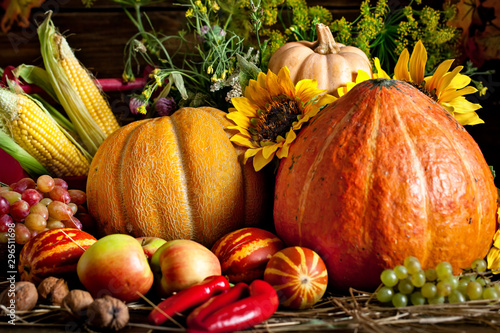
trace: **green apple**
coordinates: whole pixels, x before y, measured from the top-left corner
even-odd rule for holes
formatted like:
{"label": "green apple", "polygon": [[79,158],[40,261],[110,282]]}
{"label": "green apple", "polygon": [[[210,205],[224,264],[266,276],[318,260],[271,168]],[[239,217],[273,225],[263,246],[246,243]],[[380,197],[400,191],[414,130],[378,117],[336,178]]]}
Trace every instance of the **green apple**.
{"label": "green apple", "polygon": [[140,243],[145,254],[148,260],[150,260],[153,255],[162,245],[166,243],[166,240],[163,239],[158,237],[136,237],[136,240]]}
{"label": "green apple", "polygon": [[151,267],[155,276],[155,291],[162,297],[166,297],[176,292],[191,286],[202,281],[207,277],[213,275],[221,275],[221,267],[220,262],[216,255],[207,248],[199,243],[189,240],[178,239],[167,242],[154,253],[151,259]]}
{"label": "green apple", "polygon": [[135,301],[148,292],[152,286],[154,277],[141,245],[135,238],[129,235],[121,234],[111,234],[100,239],[87,249],[80,258],[77,265],[77,273],[80,280],[84,287],[91,293],[94,298],[98,298],[107,294],[126,302]]}

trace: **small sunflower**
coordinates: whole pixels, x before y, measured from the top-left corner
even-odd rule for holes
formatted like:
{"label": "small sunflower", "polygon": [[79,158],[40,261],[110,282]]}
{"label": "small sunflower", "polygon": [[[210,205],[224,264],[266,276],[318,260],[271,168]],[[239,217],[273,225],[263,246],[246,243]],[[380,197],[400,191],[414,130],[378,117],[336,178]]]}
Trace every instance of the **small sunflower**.
{"label": "small sunflower", "polygon": [[[492,270],[493,274],[500,274],[500,230],[497,230],[494,236],[493,240],[493,244],[489,251],[486,258],[487,262],[487,268],[491,270]],[[497,217],[500,216],[500,208],[498,208],[497,213]]]}
{"label": "small sunflower", "polygon": [[295,140],[297,130],[319,112],[320,107],[333,102],[336,98],[323,92],[327,90],[317,89],[317,80],[307,79],[301,80],[294,86],[287,67],[283,67],[277,75],[270,71],[266,73],[260,72],[256,80],[251,80],[246,88],[244,97],[234,97],[231,101],[235,108],[230,108],[227,117],[236,124],[227,128],[238,130],[236,134],[231,137],[231,141],[239,145],[247,148],[244,157],[244,162],[253,157],[254,170],[259,171],[275,157],[282,158],[288,156],[289,145]]}
{"label": "small sunflower", "polygon": [[[427,61],[427,53],[423,44],[419,40],[410,56],[407,49],[403,50],[395,67],[393,79],[405,81],[416,87],[442,106],[449,112],[463,125],[472,125],[484,123],[479,117],[475,111],[482,107],[478,104],[469,102],[463,95],[475,93],[477,89],[469,85],[471,78],[460,73],[464,66],[457,66],[450,73],[449,71],[454,61],[453,59],[445,61],[439,65],[433,75],[425,77],[425,68]],[[340,96],[344,95],[358,83],[371,78],[367,73],[359,71],[355,82],[348,83],[346,87],[339,88],[338,92]],[[385,78],[390,79],[389,75],[381,69],[379,58],[374,58],[374,63],[377,73],[373,73],[373,78]]]}

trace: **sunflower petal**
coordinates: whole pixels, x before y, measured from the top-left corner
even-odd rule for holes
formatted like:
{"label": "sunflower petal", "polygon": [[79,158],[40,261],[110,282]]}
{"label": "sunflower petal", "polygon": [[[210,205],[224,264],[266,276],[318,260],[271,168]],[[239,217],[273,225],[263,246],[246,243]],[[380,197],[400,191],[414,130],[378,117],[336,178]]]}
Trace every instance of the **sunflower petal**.
{"label": "sunflower petal", "polygon": [[449,88],[457,89],[461,89],[469,85],[471,81],[471,79],[469,76],[461,74],[458,74],[452,81],[449,86]]}
{"label": "sunflower petal", "polygon": [[244,164],[246,164],[247,160],[252,157],[256,155],[262,148],[250,148],[245,151],[244,158]]}
{"label": "sunflower petal", "polygon": [[304,104],[310,101],[326,91],[327,90],[317,89],[317,81],[312,79],[303,79],[298,82],[295,87],[295,94]]}
{"label": "sunflower petal", "polygon": [[377,71],[377,73],[373,75],[375,79],[376,78],[381,78],[390,79],[390,77],[381,67],[380,61],[376,56],[374,59],[374,64]]}
{"label": "sunflower petal", "polygon": [[236,130],[241,134],[246,137],[250,138],[252,136],[250,132],[246,128],[238,126],[228,126],[227,128],[230,130]]}
{"label": "sunflower petal", "polygon": [[[267,77],[266,73],[262,72],[259,72],[258,76],[256,81],[252,80],[251,79],[249,84],[253,81],[260,87],[265,89],[266,87]],[[270,71],[269,69],[268,74]]]}
{"label": "sunflower petal", "polygon": [[295,87],[290,77],[290,73],[289,69],[285,66],[285,67],[281,68],[278,74],[278,81],[283,91],[281,92],[289,96],[294,96],[295,94]]}
{"label": "sunflower petal", "polygon": [[453,111],[459,113],[463,113],[472,112],[477,110],[481,108],[481,104],[473,103],[469,101],[463,96],[460,96],[447,103],[441,103],[441,105],[445,106],[445,105],[453,107]]}
{"label": "sunflower petal", "polygon": [[426,62],[427,62],[427,53],[423,44],[419,39],[415,47],[410,58],[409,65],[410,74],[411,82],[415,84],[420,85],[424,79]]}
{"label": "sunflower petal", "polygon": [[453,72],[449,72],[444,75],[438,83],[436,91],[438,98],[440,98],[441,93],[445,91],[453,80],[461,70],[462,70],[463,66],[458,66],[451,71]]}
{"label": "sunflower petal", "polygon": [[230,119],[231,120],[237,125],[245,128],[249,128],[251,124],[250,121],[249,117],[248,117],[243,114],[239,112],[233,112],[226,114],[226,118]]}
{"label": "sunflower petal", "polygon": [[491,247],[489,251],[486,258],[487,264],[487,268],[488,270],[492,270],[494,274],[496,274],[500,273],[500,271],[498,271],[500,267],[500,250],[495,247]]}
{"label": "sunflower petal", "polygon": [[456,98],[460,96],[471,94],[477,92],[477,89],[471,86],[468,86],[464,88],[459,90],[447,90],[442,93],[439,99],[439,103],[448,102],[449,102]]}
{"label": "sunflower petal", "polygon": [[246,87],[245,92],[245,97],[249,99],[251,103],[255,104],[256,106],[257,104],[260,109],[265,109],[267,104],[271,102],[271,98],[269,94],[267,89],[262,88],[260,85],[254,84],[255,85],[250,85]]}
{"label": "sunflower petal", "polygon": [[[251,102],[248,98],[244,97],[232,97],[231,102],[237,111],[248,117],[256,117],[257,115],[258,105],[255,104]],[[228,114],[235,113],[235,112],[230,110]]]}
{"label": "sunflower petal", "polygon": [[265,159],[267,159],[276,152],[276,151],[283,144],[277,143],[263,147],[262,154]]}
{"label": "sunflower petal", "polygon": [[270,157],[266,158],[263,155],[262,150],[261,150],[254,156],[253,161],[254,170],[259,171],[273,159],[274,155],[273,153]]}
{"label": "sunflower petal", "polygon": [[[267,89],[269,96],[278,96],[284,93],[284,92],[279,82],[278,78],[279,77],[270,70],[268,70],[268,73],[266,79],[266,85],[264,88],[268,87],[267,88]],[[283,67],[280,71],[280,74],[283,70],[287,67]]]}
{"label": "sunflower petal", "polygon": [[230,141],[235,143],[241,146],[249,148],[256,148],[256,146],[249,138],[244,136],[240,134],[234,134],[230,139]]}
{"label": "sunflower petal", "polygon": [[325,94],[320,97],[320,98],[314,105],[318,107],[318,108],[328,104],[334,103],[333,102],[338,99],[334,96],[327,94]]}
{"label": "sunflower petal", "polygon": [[407,49],[404,49],[399,58],[394,70],[394,79],[404,81],[410,81],[410,74],[408,70],[409,53]]}
{"label": "sunflower petal", "polygon": [[479,117],[476,112],[468,112],[470,113],[459,114],[455,114],[454,116],[455,118],[460,124],[465,125],[475,125],[480,124],[485,122],[481,119]]}
{"label": "sunflower petal", "polygon": [[360,83],[371,79],[371,75],[365,71],[359,69],[357,73],[356,79],[356,83]]}
{"label": "sunflower petal", "polygon": [[288,157],[289,149],[289,148],[291,144],[296,138],[296,133],[292,130],[291,130],[287,133],[286,140],[281,148],[276,154],[277,157],[279,158]]}
{"label": "sunflower petal", "polygon": [[453,59],[448,59],[450,60],[446,60],[439,65],[435,72],[432,76],[429,76],[424,79],[426,83],[425,87],[428,91],[432,91],[437,88],[438,83],[441,78],[445,75],[451,66],[454,61]]}

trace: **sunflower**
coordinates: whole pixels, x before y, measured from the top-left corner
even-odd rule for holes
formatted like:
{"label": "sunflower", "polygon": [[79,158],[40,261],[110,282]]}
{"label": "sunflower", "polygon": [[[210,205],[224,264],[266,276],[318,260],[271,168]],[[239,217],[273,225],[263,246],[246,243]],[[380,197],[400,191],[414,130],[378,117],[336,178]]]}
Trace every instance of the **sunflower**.
{"label": "sunflower", "polygon": [[[493,240],[493,244],[488,253],[486,258],[487,262],[487,268],[493,271],[494,274],[500,274],[500,230],[497,230],[494,236]],[[498,208],[497,213],[497,217],[500,216],[500,208]]]}
{"label": "sunflower", "polygon": [[[407,49],[403,50],[395,67],[393,79],[405,81],[413,85],[442,106],[449,112],[463,125],[472,125],[484,123],[479,117],[475,111],[482,107],[478,104],[469,102],[463,95],[475,93],[477,89],[469,85],[472,80],[467,75],[459,74],[464,66],[457,66],[450,73],[449,71],[454,61],[453,59],[447,60],[440,64],[432,75],[425,77],[425,68],[427,61],[427,53],[423,44],[418,41],[410,57]],[[344,95],[358,83],[370,79],[369,74],[359,71],[355,82],[348,83],[346,87],[339,88],[338,92],[340,96]],[[390,79],[389,75],[381,69],[379,58],[374,58],[374,63],[377,73],[373,73],[373,78],[385,78]]]}
{"label": "sunflower", "polygon": [[296,131],[318,113],[321,107],[334,101],[335,97],[323,93],[327,90],[317,89],[317,80],[307,79],[301,80],[294,86],[287,67],[283,67],[277,75],[269,70],[267,74],[260,72],[256,80],[251,80],[246,88],[244,97],[234,97],[231,101],[235,108],[230,108],[227,117],[236,124],[227,128],[239,131],[231,137],[231,141],[239,145],[247,148],[244,157],[244,163],[253,156],[253,165],[255,170],[259,171],[275,157],[280,158],[288,156],[289,145],[296,139]]}

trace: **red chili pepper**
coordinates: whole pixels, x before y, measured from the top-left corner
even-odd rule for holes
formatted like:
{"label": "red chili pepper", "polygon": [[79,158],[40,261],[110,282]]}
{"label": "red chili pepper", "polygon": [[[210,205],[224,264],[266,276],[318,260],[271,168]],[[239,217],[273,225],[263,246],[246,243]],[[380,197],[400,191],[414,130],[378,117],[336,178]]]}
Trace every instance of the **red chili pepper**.
{"label": "red chili pepper", "polygon": [[229,305],[249,295],[249,286],[245,283],[241,282],[236,284],[235,286],[225,291],[221,294],[213,297],[192,311],[187,318],[187,326],[190,328],[194,328],[200,330],[205,330],[204,320],[217,310],[223,308],[229,304]]}
{"label": "red chili pepper", "polygon": [[148,317],[149,322],[155,325],[161,325],[171,317],[176,314],[184,311],[190,308],[200,305],[221,292],[230,288],[230,285],[227,279],[223,276],[215,275],[206,278],[200,283],[180,291],[164,300],[155,308],[151,311]]}
{"label": "red chili pepper", "polygon": [[[230,295],[231,290],[224,293],[211,299],[197,308],[188,316],[187,321],[188,331],[192,332],[197,331],[201,331],[215,333],[227,332],[249,328],[270,318],[278,308],[279,300],[276,292],[270,284],[262,280],[254,280],[248,288],[249,296],[230,303],[231,299],[225,295]],[[226,305],[221,307],[223,303],[223,296],[226,297]],[[238,294],[236,291],[233,296]]]}

